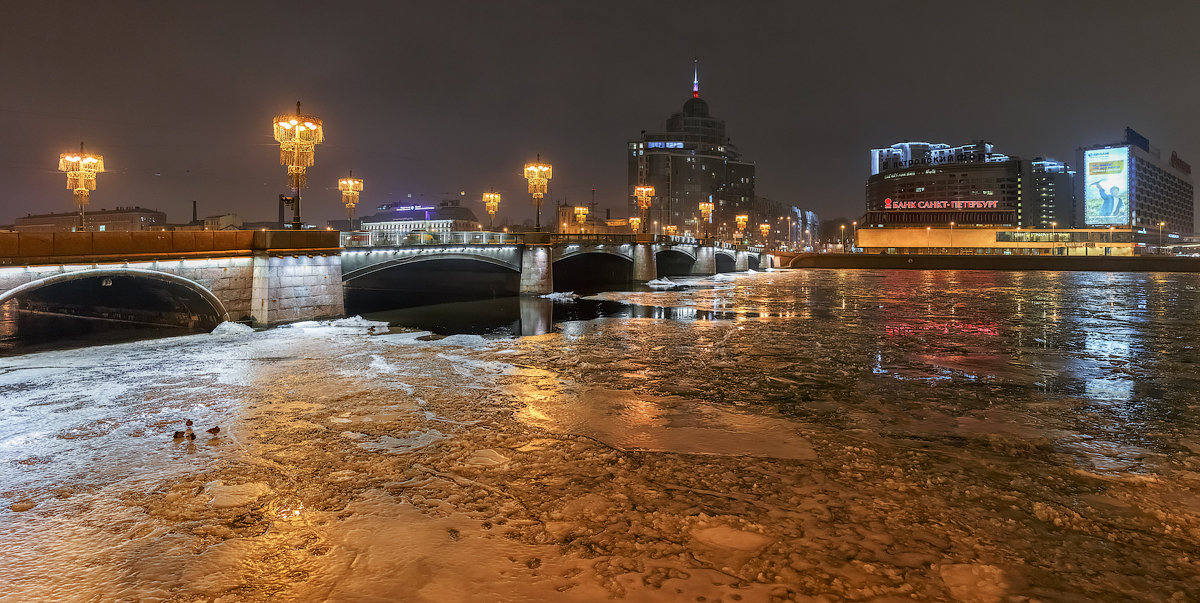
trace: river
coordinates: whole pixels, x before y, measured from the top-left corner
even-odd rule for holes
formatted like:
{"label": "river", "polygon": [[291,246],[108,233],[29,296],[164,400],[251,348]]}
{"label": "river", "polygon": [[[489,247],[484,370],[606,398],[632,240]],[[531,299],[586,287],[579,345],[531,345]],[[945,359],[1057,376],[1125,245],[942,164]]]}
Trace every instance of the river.
{"label": "river", "polygon": [[578,300],[486,302],[448,319],[430,310],[383,318],[410,329],[355,318],[256,331],[223,325],[219,332],[0,357],[0,601],[162,600],[167,601],[593,601],[616,597],[632,601],[944,600],[987,601],[1200,600],[1200,275],[1156,273],[796,270],[679,280],[686,290],[608,292]]}

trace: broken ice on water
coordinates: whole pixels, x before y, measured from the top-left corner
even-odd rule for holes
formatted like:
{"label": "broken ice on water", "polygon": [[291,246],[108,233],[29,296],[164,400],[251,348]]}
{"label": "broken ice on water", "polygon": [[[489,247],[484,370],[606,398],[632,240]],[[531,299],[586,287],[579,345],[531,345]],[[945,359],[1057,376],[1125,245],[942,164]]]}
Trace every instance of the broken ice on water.
{"label": "broken ice on water", "polygon": [[[7,357],[0,369],[0,551],[0,600],[560,600],[961,600],[1200,600],[1200,423],[1197,416],[1199,275],[1167,274],[831,271],[769,271],[723,282],[683,277],[687,290],[612,292],[598,296],[648,308],[685,309],[561,324],[551,333],[518,339],[460,335],[434,340],[359,319],[315,322],[258,332],[223,326],[221,333]],[[196,438],[174,440],[188,418]]]}

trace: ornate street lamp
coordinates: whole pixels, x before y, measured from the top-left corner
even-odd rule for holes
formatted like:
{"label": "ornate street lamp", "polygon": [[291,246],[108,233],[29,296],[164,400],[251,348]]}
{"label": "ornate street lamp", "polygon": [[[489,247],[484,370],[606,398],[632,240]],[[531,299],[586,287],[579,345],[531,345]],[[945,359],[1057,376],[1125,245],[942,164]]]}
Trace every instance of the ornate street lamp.
{"label": "ornate street lamp", "polygon": [[294,210],[293,214],[292,229],[301,229],[301,189],[306,186],[306,168],[314,165],[315,146],[324,142],[323,123],[319,118],[301,114],[299,100],[296,104],[296,113],[276,116],[273,125],[275,139],[280,145],[280,164],[288,167],[289,186],[297,191],[295,198],[290,202]]}
{"label": "ornate street lamp", "polygon": [[677,234],[678,228],[676,225],[666,225],[664,228],[664,233],[669,236],[674,236]]}
{"label": "ornate street lamp", "polygon": [[532,199],[536,209],[535,231],[540,231],[540,215],[543,197],[548,191],[548,183],[552,176],[552,168],[550,164],[540,162],[540,154],[538,154],[536,161],[525,165],[524,176],[528,183],[528,192],[532,195]]}
{"label": "ornate street lamp", "polygon": [[764,240],[764,246],[768,245],[768,236],[771,230],[771,226],[768,222],[764,222],[759,225],[759,228]]}
{"label": "ornate street lamp", "polygon": [[348,230],[354,230],[353,225],[354,209],[358,202],[360,193],[363,189],[363,180],[358,178],[352,178],[352,170],[349,177],[340,179],[338,183],[338,187],[342,194],[342,202],[347,209],[349,219]]}
{"label": "ornate street lamp", "polygon": [[711,218],[714,208],[714,203],[710,201],[699,202],[699,210],[705,223],[704,230],[704,235],[706,239],[708,236],[708,226],[711,222]]}
{"label": "ornate street lamp", "polygon": [[74,201],[79,210],[79,223],[78,230],[85,230],[85,210],[90,201],[90,191],[96,189],[96,175],[104,171],[103,156],[84,153],[84,145],[81,141],[79,153],[70,152],[60,154],[59,170],[67,174],[67,188],[74,191]]}
{"label": "ornate street lamp", "polygon": [[494,217],[497,212],[501,200],[501,196],[499,193],[491,192],[483,193],[483,201],[486,210],[489,215],[489,231],[493,229],[493,225]]}
{"label": "ornate street lamp", "polygon": [[748,223],[749,216],[745,214],[741,214],[736,216],[735,217],[738,233],[738,237],[737,237],[739,241],[743,240],[744,235],[744,231]]}
{"label": "ornate street lamp", "polygon": [[645,231],[645,227],[649,225],[646,218],[648,210],[650,209],[655,190],[654,186],[640,185],[635,187],[635,196],[637,199],[637,204],[641,213],[641,218],[639,221],[643,226],[643,234]]}
{"label": "ornate street lamp", "polygon": [[575,218],[580,228],[580,234],[583,234],[584,230],[584,225],[588,216],[589,208],[586,206],[575,206],[574,209]]}
{"label": "ornate street lamp", "polygon": [[629,224],[632,232],[639,233],[642,222],[642,218],[638,217],[629,217]]}

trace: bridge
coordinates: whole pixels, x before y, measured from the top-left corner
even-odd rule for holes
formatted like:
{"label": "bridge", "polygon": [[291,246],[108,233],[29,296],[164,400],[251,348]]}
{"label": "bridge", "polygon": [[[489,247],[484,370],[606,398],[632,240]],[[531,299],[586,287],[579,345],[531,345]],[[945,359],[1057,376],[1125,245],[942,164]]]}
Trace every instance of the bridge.
{"label": "bridge", "polygon": [[265,231],[160,231],[44,233],[0,233],[0,308],[14,302],[20,310],[150,324],[164,324],[204,329],[228,320],[264,325],[343,315],[347,304],[385,307],[399,293],[417,293],[435,301],[442,295],[467,294],[476,296],[541,295],[555,291],[652,280],[661,276],[702,275],[775,266],[775,258],[761,249],[675,236],[648,235],[460,232],[452,233]]}
{"label": "bridge", "polygon": [[15,301],[24,310],[142,323],[209,328],[227,319],[265,325],[344,314],[338,232],[329,231],[135,231],[131,232],[26,232],[0,233],[0,307]]}
{"label": "bridge", "polygon": [[[630,234],[591,234],[458,232],[444,233],[390,233],[374,231],[342,234],[342,268],[348,303],[367,291],[385,295],[405,288],[399,269],[427,264],[429,269],[420,271],[423,277],[411,285],[428,286],[438,271],[471,273],[470,281],[487,286],[492,295],[512,294],[537,295],[578,287],[586,288],[613,283],[650,281],[662,276],[705,275],[773,266],[773,257],[759,249],[677,236]],[[454,288],[455,283],[445,282],[438,286],[443,291]]]}

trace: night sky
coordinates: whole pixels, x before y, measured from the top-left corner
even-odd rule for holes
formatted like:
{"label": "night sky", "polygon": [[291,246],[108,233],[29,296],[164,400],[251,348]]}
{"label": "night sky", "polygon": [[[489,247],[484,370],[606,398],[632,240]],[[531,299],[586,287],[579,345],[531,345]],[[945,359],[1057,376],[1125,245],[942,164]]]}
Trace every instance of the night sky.
{"label": "night sky", "polygon": [[199,202],[201,216],[235,211],[248,220],[272,220],[286,180],[270,130],[273,116],[293,111],[296,100],[325,123],[327,142],[318,148],[305,197],[305,218],[318,224],[344,216],[335,180],[351,170],[366,181],[362,208],[408,198],[432,201],[461,192],[483,218],[479,195],[491,186],[504,195],[499,217],[518,221],[533,215],[520,168],[538,153],[554,165],[553,198],[582,204],[595,186],[598,203],[622,216],[627,182],[625,144],[644,130],[656,131],[690,96],[693,56],[700,59],[701,92],[746,158],[757,163],[758,194],[817,211],[822,219],[861,214],[869,149],[907,139],[960,144],[983,137],[1011,156],[1049,156],[1072,162],[1075,147],[1118,140],[1127,124],[1200,169],[1200,2],[843,2],[821,9],[804,2],[504,2],[5,2],[0,27],[0,225],[24,214],[74,209],[56,158],[84,141],[107,162],[91,207],[138,205],[166,211],[171,222],[189,221],[191,199]]}

